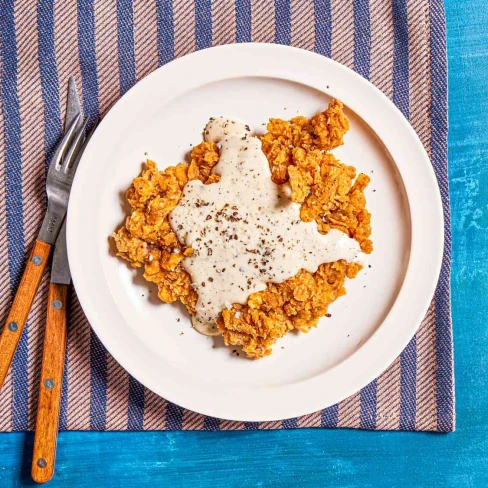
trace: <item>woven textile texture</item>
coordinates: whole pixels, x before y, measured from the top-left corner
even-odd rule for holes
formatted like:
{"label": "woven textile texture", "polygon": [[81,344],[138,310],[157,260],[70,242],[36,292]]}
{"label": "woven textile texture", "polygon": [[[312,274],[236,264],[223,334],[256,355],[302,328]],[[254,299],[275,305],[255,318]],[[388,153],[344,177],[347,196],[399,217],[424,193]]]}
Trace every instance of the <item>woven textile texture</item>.
{"label": "woven textile texture", "polygon": [[[272,42],[308,49],[337,60],[368,79],[393,100],[417,132],[431,158],[442,194],[445,220],[445,250],[440,280],[429,310],[415,337],[384,374],[353,396],[325,410],[299,418],[263,423],[225,421],[196,414],[165,401],[134,380],[107,352],[90,327],[73,292],[60,426],[61,430],[114,430],[201,429],[208,430],[343,427],[384,430],[424,430],[445,432],[454,430],[454,391],[451,318],[450,313],[450,230],[447,167],[447,76],[444,14],[442,0],[173,0],[0,0],[0,317],[3,324],[23,270],[24,262],[41,222],[45,205],[45,169],[63,128],[67,80],[71,74],[76,77],[85,113],[92,119],[103,116],[118,99],[141,78],[174,58],[214,45],[238,42]],[[0,395],[0,431],[25,431],[34,427],[48,280],[47,272],[37,295],[10,372]]]}

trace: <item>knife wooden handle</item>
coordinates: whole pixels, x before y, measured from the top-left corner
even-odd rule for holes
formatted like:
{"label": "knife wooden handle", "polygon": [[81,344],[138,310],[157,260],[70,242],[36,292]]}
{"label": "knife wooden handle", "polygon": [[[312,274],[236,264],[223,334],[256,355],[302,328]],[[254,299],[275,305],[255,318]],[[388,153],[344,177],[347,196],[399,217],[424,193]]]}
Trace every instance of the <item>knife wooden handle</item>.
{"label": "knife wooden handle", "polygon": [[44,270],[48,261],[52,246],[44,241],[36,240],[23,274],[21,281],[5,324],[0,339],[0,389],[1,389],[13,358],[16,349],[21,336]]}
{"label": "knife wooden handle", "polygon": [[35,482],[42,483],[49,481],[54,474],[62,390],[62,385],[66,348],[67,322],[67,307],[68,285],[55,284],[51,283],[49,288],[47,313],[38,401],[37,414],[31,474]]}

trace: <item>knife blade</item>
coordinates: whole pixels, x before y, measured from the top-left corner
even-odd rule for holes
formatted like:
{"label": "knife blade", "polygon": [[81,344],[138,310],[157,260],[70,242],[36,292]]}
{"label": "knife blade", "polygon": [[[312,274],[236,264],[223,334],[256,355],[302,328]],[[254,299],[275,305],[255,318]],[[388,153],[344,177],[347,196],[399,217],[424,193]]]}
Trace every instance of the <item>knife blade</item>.
{"label": "knife blade", "polygon": [[[65,218],[57,238],[54,249],[51,268],[51,283],[61,284],[65,284],[69,285],[71,281],[71,276],[68,261],[66,243],[66,218]],[[83,113],[74,77],[69,77],[68,88],[67,104],[65,122],[65,131],[80,114],[77,126],[81,128],[83,117]]]}
{"label": "knife blade", "polygon": [[[65,218],[56,241],[54,248],[53,257],[51,267],[51,283],[60,284],[70,284],[71,280],[67,251],[66,238],[66,234],[67,218]],[[74,160],[73,166],[76,168],[86,147],[98,124],[97,120],[86,136],[84,142]]]}

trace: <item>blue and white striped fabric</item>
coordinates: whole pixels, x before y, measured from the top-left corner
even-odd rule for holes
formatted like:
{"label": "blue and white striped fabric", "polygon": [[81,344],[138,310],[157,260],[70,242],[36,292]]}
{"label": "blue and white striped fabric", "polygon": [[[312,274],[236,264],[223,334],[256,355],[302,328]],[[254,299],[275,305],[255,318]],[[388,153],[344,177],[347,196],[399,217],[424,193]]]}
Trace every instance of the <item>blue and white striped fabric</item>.
{"label": "blue and white striped fabric", "polygon": [[[74,295],[72,301],[60,429],[83,430],[198,429],[214,430],[319,427],[346,427],[370,429],[450,431],[454,429],[454,389],[449,280],[450,270],[450,229],[447,168],[447,79],[444,13],[441,0],[92,0],[0,0],[0,315],[5,318],[45,209],[45,166],[62,131],[67,77],[74,75],[81,90],[83,109],[92,120],[105,114],[112,104],[142,77],[178,56],[214,45],[236,42],[274,42],[309,49],[337,60],[367,78],[392,99],[415,128],[431,158],[440,185],[444,206],[446,241],[440,282],[426,317],[415,337],[391,367],[363,390],[335,406],[304,417],[277,422],[249,423],[223,421],[187,411],[153,394],[128,375],[107,352],[89,326]],[[0,431],[19,431],[32,429],[34,425],[47,287],[47,276],[42,282],[10,372],[0,396]]]}

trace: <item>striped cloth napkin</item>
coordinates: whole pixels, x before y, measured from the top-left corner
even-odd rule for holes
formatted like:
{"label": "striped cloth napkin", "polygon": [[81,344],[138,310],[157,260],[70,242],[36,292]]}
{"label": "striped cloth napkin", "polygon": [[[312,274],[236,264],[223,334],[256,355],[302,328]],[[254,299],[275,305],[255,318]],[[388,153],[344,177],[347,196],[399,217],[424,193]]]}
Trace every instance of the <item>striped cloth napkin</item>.
{"label": "striped cloth napkin", "polygon": [[[367,78],[393,100],[418,133],[431,159],[440,185],[444,206],[446,242],[440,281],[426,317],[410,344],[384,374],[353,396],[325,410],[304,417],[275,422],[251,423],[225,421],[196,414],[163,400],[129,376],[107,352],[89,326],[74,293],[72,299],[60,429],[64,430],[245,429],[268,429],[314,427],[346,427],[366,429],[452,431],[454,427],[453,366],[449,284],[450,264],[450,235],[447,166],[447,89],[445,27],[442,0],[172,0],[0,0],[0,263],[0,315],[4,321],[45,208],[45,166],[62,131],[67,77],[75,75],[86,114],[93,118],[101,116],[137,81],[164,63],[198,49],[233,42],[274,42],[309,49],[337,60]],[[10,372],[0,396],[0,431],[24,431],[34,427],[48,281],[46,275],[42,282]]]}

